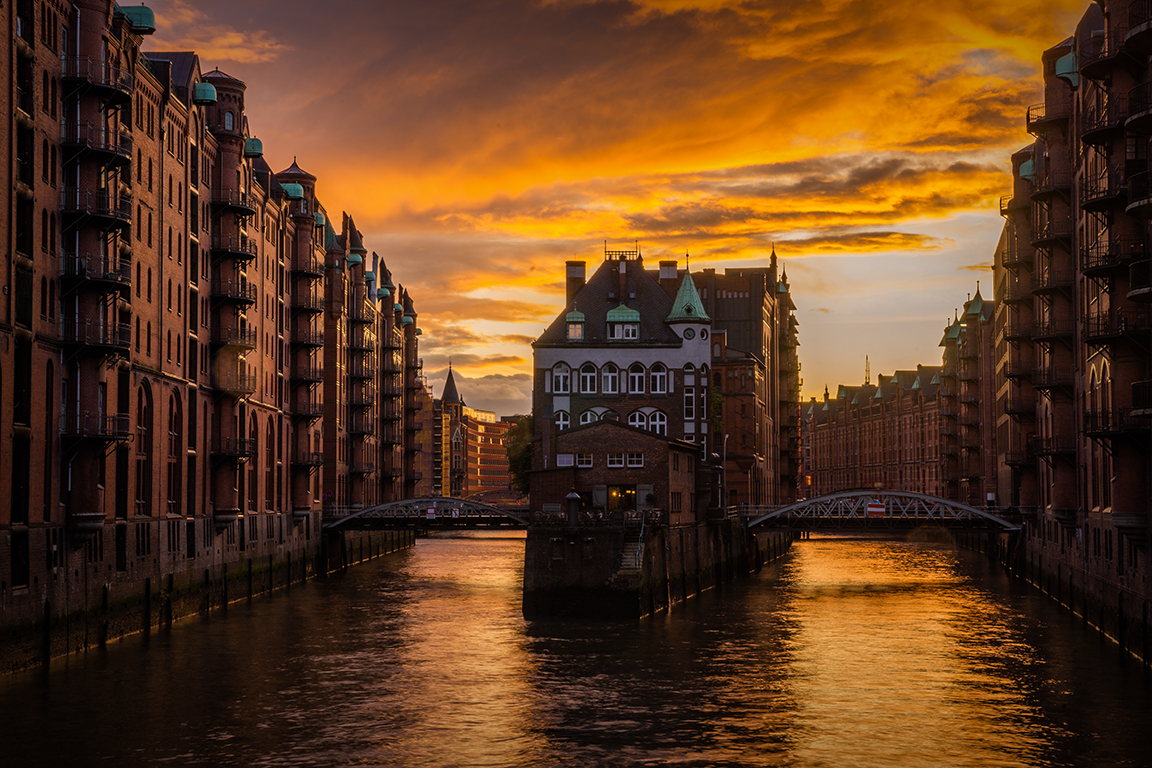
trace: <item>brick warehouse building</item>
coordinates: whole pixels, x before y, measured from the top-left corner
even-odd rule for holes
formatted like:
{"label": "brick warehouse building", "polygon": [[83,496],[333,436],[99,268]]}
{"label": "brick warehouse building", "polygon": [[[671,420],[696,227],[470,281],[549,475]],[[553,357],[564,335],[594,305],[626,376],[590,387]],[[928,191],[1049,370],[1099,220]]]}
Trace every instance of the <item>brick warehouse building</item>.
{"label": "brick warehouse building", "polygon": [[[1143,1],[1091,3],[1071,36],[1042,54],[1043,101],[1028,108],[1024,123],[1036,140],[1011,155],[1012,193],[999,201],[1006,224],[993,258],[994,294],[973,314],[968,311],[947,329],[939,406],[943,495],[974,503],[991,500],[1005,513],[1023,521],[1027,577],[1146,660],[1152,647],[1148,620],[1152,586],[1148,563],[1152,534],[1152,251],[1149,246],[1152,188],[1148,151],[1152,128],[1152,4]],[[819,475],[821,457],[812,443],[813,469]]]}
{"label": "brick warehouse building", "polygon": [[[139,46],[155,27],[151,10],[92,0],[68,3],[22,1],[2,7],[13,94],[5,102],[8,204],[0,223],[5,239],[5,286],[0,304],[0,496],[12,499],[0,512],[0,622],[16,634],[46,616],[57,623],[96,607],[149,599],[162,585],[168,596],[241,573],[304,565],[317,555],[321,513],[405,497],[420,489],[420,414],[432,410],[422,374],[413,299],[374,253],[370,258],[352,219],[331,217],[315,194],[316,178],[295,164],[277,174],[265,162],[244,110],[245,83],[218,70],[203,72],[195,53],[143,53]],[[83,647],[95,635],[72,629],[68,647]],[[104,625],[101,637],[122,632]]]}
{"label": "brick warehouse building", "polygon": [[436,438],[433,445],[434,471],[433,494],[475,500],[500,506],[522,505],[521,495],[512,491],[512,481],[505,437],[516,421],[498,418],[494,412],[471,408],[465,402],[459,391],[450,364],[441,398],[434,401],[433,412]]}

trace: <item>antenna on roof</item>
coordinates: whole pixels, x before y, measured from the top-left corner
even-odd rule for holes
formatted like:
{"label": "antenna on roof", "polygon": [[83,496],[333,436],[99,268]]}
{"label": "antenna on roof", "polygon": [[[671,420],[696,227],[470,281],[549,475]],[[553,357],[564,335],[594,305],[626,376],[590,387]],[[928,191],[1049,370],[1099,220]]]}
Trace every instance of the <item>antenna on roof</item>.
{"label": "antenna on roof", "polygon": [[868,385],[870,382],[870,363],[868,355],[866,355],[866,362],[865,381],[865,385]]}

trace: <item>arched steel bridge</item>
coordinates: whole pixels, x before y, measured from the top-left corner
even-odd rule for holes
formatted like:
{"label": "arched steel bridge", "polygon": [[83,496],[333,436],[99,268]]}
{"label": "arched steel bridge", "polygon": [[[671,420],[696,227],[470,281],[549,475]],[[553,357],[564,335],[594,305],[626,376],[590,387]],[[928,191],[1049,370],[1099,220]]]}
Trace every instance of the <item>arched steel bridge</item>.
{"label": "arched steel bridge", "polygon": [[779,507],[755,507],[740,509],[750,528],[778,527],[804,529],[869,529],[884,530],[934,524],[949,527],[1000,529],[1006,531],[1019,531],[1019,526],[988,511],[951,500],[912,492],[856,490],[829,494]]}
{"label": "arched steel bridge", "polygon": [[528,527],[527,513],[505,511],[480,502],[448,497],[437,496],[408,499],[365,508],[340,508],[323,510],[323,529],[357,529],[413,527],[425,528],[472,527]]}

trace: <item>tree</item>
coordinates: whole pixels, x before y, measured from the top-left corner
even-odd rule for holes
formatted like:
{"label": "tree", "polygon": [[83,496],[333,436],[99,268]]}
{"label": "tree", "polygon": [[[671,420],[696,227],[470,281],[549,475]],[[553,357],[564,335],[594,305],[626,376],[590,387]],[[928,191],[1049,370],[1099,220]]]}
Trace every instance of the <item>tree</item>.
{"label": "tree", "polygon": [[527,495],[529,488],[528,472],[531,468],[532,454],[530,441],[534,433],[533,418],[531,414],[525,415],[521,414],[511,417],[517,422],[506,434],[506,447],[512,479],[512,484],[515,489]]}

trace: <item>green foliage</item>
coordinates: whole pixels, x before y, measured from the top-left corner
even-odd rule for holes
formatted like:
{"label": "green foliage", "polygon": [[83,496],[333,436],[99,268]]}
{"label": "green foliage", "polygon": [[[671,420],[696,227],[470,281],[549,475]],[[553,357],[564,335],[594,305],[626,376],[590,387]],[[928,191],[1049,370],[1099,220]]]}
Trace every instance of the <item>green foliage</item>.
{"label": "green foliage", "polygon": [[522,493],[527,494],[529,489],[528,472],[531,468],[532,453],[530,441],[534,431],[533,419],[532,414],[514,416],[516,423],[508,432],[506,436],[506,448],[509,461],[513,487]]}

